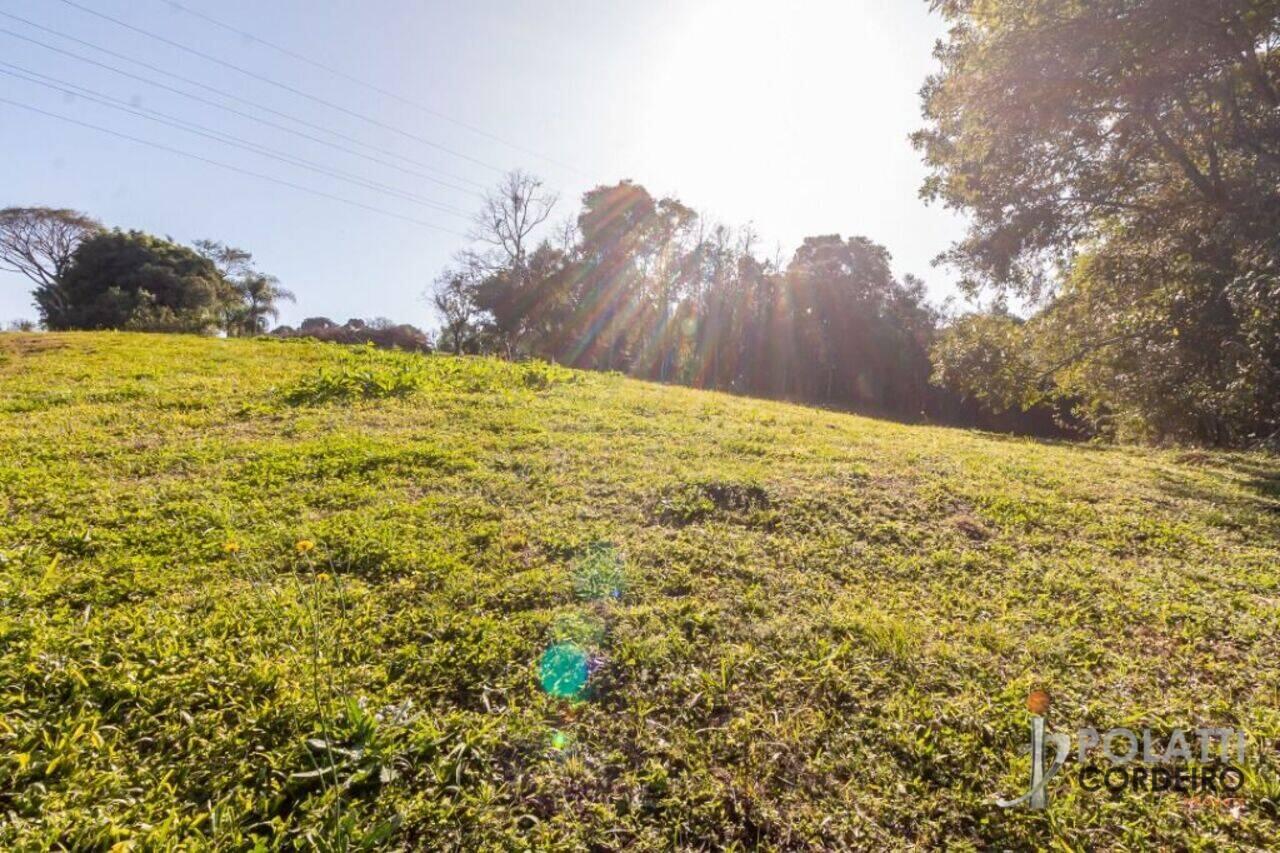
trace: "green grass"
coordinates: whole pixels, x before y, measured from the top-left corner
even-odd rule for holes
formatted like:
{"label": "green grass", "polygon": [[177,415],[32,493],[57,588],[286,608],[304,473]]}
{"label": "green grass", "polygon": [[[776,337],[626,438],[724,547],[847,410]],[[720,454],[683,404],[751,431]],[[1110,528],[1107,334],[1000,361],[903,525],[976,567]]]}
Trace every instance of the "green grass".
{"label": "green grass", "polygon": [[1274,457],[1060,444],[894,423],[537,365],[367,352],[308,342],[106,334],[0,335],[0,848],[345,847],[608,849],[624,847],[1202,849],[1266,848],[1278,836],[1275,754],[1266,749],[1238,801],[1152,794],[1114,799],[1060,784],[1048,813],[997,810],[993,800],[1025,789],[1026,692],[1039,686],[1055,695],[1049,728],[1224,725],[1248,728],[1255,744],[1280,738],[1280,463]]}

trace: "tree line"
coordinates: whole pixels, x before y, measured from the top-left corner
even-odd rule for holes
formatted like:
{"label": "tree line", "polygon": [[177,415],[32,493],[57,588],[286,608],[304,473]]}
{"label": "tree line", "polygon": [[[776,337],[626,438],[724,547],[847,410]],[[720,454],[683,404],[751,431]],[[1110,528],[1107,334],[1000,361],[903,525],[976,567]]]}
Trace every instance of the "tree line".
{"label": "tree line", "polygon": [[[933,5],[952,25],[937,51],[941,68],[922,91],[928,126],[914,137],[931,170],[924,194],[970,214],[970,232],[945,258],[963,272],[967,292],[992,298],[991,306],[954,324],[934,352],[939,381],[998,407],[1019,408],[1046,401],[1065,401],[1090,432],[1124,439],[1246,446],[1280,442],[1280,54],[1280,2],[1258,0],[934,0]],[[1031,307],[1021,318],[1005,308],[1010,296]]]}
{"label": "tree line", "polygon": [[213,240],[196,240],[191,247],[135,230],[108,229],[92,217],[69,209],[15,208],[0,209],[0,268],[22,274],[35,284],[33,296],[43,326],[51,330],[100,329],[204,333],[219,332],[233,336],[263,334],[279,313],[279,303],[296,298],[275,277],[257,270],[251,252]]}
{"label": "tree line", "polygon": [[[970,231],[939,259],[957,270],[975,310],[953,318],[928,303],[918,278],[894,275],[886,248],[863,236],[812,235],[788,257],[764,255],[753,232],[710,222],[675,197],[656,198],[633,181],[596,186],[568,220],[553,222],[556,200],[535,177],[516,171],[484,199],[472,242],[435,281],[428,296],[442,322],[435,345],[451,352],[538,358],[668,382],[849,408],[901,417],[1047,433],[1062,431],[1119,439],[1241,446],[1280,443],[1280,51],[1280,0],[930,0],[951,27],[935,51],[940,67],[921,90],[926,124],[913,138],[930,171],[921,195],[967,213]],[[247,253],[205,240],[189,248],[136,232],[109,231],[73,211],[12,209],[0,212],[0,262],[33,278],[43,321],[50,328],[157,328],[237,334],[261,332],[287,290],[253,268]],[[366,328],[314,318],[307,333],[343,341]]]}
{"label": "tree line", "polygon": [[549,224],[557,201],[534,176],[515,171],[488,195],[476,219],[473,241],[437,279],[429,296],[442,321],[437,346],[456,353],[497,353],[509,358],[538,357],[579,368],[618,371],[650,380],[849,408],[908,419],[979,423],[1039,431],[1056,429],[1046,410],[1011,414],[1001,421],[956,394],[931,384],[930,349],[936,341],[942,315],[927,302],[923,283],[913,276],[895,277],[887,249],[865,237],[811,236],[786,260],[761,256],[754,232],[709,222],[677,198],[654,198],[642,185],[626,180],[585,192],[576,217],[556,226]]}
{"label": "tree line", "polygon": [[531,177],[515,175],[486,201],[476,235],[486,250],[463,252],[435,285],[432,301],[445,319],[441,342],[452,350],[529,354],[666,381],[962,423],[1004,412],[1007,424],[1046,432],[1046,414],[1071,431],[1114,439],[1230,446],[1280,445],[1280,51],[1280,3],[1275,0],[932,0],[952,27],[935,52],[941,66],[921,91],[927,125],[912,138],[930,170],[921,195],[969,214],[970,232],[939,259],[962,273],[961,288],[978,308],[960,317],[943,317],[925,301],[918,279],[893,277],[884,248],[863,237],[814,236],[788,259],[760,257],[753,233],[708,223],[675,198],[655,199],[641,186],[625,182],[587,192],[577,219],[536,245],[528,238],[554,202]]}

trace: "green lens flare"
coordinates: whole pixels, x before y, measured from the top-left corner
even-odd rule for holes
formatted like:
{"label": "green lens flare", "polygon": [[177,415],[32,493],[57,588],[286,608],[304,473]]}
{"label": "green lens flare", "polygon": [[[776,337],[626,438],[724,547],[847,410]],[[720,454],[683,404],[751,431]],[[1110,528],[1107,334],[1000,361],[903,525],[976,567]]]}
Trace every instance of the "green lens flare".
{"label": "green lens flare", "polygon": [[577,699],[585,692],[589,673],[589,660],[588,653],[580,647],[571,643],[561,643],[549,647],[542,656],[540,667],[540,683],[545,692],[558,698]]}

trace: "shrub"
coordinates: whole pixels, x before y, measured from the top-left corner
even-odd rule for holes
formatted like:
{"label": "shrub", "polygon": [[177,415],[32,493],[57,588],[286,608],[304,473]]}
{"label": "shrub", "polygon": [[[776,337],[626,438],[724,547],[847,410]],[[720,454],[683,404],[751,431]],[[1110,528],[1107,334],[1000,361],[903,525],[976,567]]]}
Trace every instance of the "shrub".
{"label": "shrub", "polygon": [[80,329],[120,329],[174,332],[207,332],[217,328],[220,309],[231,294],[212,262],[186,247],[137,231],[116,231],[90,236],[75,250],[68,269],[58,282],[37,288],[35,295],[44,325],[53,330]]}
{"label": "shrub", "polygon": [[343,326],[323,317],[306,318],[296,330],[288,326],[282,326],[272,331],[272,335],[283,338],[306,337],[328,342],[359,345],[368,344],[384,349],[397,349],[416,352],[431,352],[432,348],[430,337],[420,329],[408,324],[396,324],[384,319],[369,321],[352,318]]}

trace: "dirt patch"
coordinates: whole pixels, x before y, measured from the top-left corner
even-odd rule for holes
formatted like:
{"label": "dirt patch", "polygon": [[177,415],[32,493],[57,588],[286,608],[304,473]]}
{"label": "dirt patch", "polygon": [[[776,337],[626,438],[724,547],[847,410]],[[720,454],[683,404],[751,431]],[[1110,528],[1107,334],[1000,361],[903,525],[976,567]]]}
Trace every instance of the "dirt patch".
{"label": "dirt patch", "polygon": [[7,355],[24,356],[36,354],[47,351],[66,348],[66,342],[50,335],[38,333],[9,333],[0,335],[0,351]]}
{"label": "dirt patch", "polygon": [[965,514],[952,517],[951,523],[958,531],[972,541],[985,541],[991,538],[993,532],[979,520],[972,516]]}
{"label": "dirt patch", "polygon": [[759,484],[727,481],[707,481],[680,485],[665,491],[658,499],[655,514],[662,523],[681,525],[689,524],[714,515],[749,515],[771,509],[772,502],[768,492]]}

